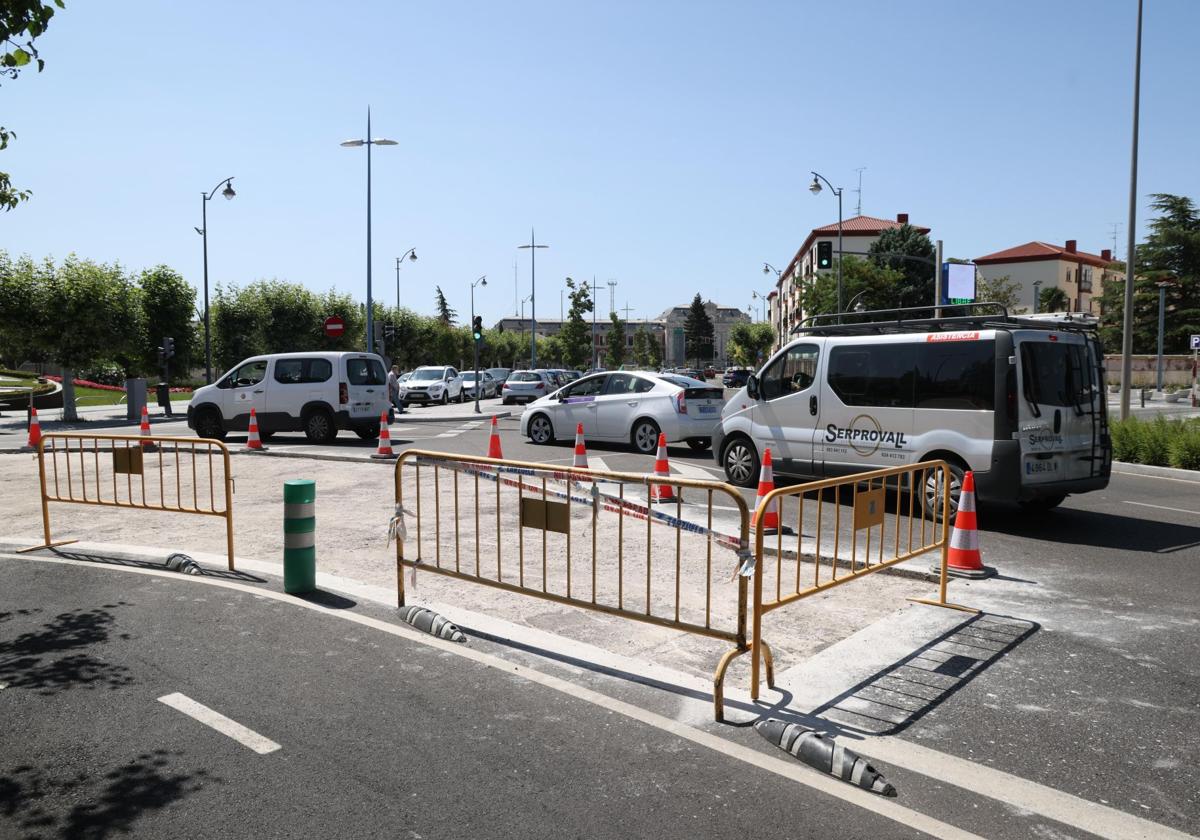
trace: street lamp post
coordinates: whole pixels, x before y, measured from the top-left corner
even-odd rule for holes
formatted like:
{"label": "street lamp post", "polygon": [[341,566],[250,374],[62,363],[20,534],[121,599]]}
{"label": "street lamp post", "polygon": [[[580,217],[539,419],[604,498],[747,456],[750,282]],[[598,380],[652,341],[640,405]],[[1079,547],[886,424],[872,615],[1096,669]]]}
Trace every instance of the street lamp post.
{"label": "street lamp post", "polygon": [[372,283],[371,190],[371,147],[375,145],[397,145],[396,141],[384,138],[371,138],[371,129],[370,108],[368,108],[367,121],[367,138],[347,140],[340,144],[344,147],[367,147],[367,203],[366,226],[366,259],[367,263],[366,280],[366,342],[367,352],[376,352],[374,347]]}
{"label": "street lamp post", "polygon": [[531,229],[531,240],[529,244],[518,246],[518,249],[529,249],[531,253],[531,293],[530,297],[531,341],[530,369],[536,369],[536,262],[535,257],[537,249],[544,249],[550,246],[543,244],[537,244],[533,227]]}
{"label": "street lamp post", "polygon": [[203,243],[203,270],[204,304],[205,353],[206,375],[206,384],[212,384],[212,370],[210,326],[207,246],[207,232],[206,209],[208,201],[215,195],[218,188],[225,185],[222,195],[230,201],[236,194],[231,185],[232,176],[218,183],[211,191],[202,194],[202,227],[197,231],[202,235]]}
{"label": "street lamp post", "polygon": [[842,259],[843,237],[842,225],[843,221],[842,200],[843,188],[834,188],[827,178],[813,171],[813,181],[809,189],[815,195],[820,193],[822,189],[820,182],[823,181],[838,198],[838,254],[836,287],[837,291],[837,312],[842,313],[843,298],[842,289]]}
{"label": "street lamp post", "polygon": [[761,320],[765,322],[767,320],[766,315],[766,310],[768,298],[767,296],[752,289],[752,299],[757,299],[762,301],[760,314],[761,316]]}
{"label": "street lamp post", "polygon": [[405,257],[412,261],[416,261],[417,257],[415,247],[410,249],[403,255],[396,258],[396,289],[397,313],[400,308],[400,269]]}
{"label": "street lamp post", "polygon": [[1140,80],[1143,10],[1143,0],[1138,0],[1137,16],[1133,100],[1129,207],[1127,227],[1127,249],[1122,338],[1122,374],[1120,400],[1120,420],[1127,420],[1130,415],[1130,382],[1132,374],[1132,367],[1135,266],[1136,261],[1135,226],[1137,190],[1140,98]]}
{"label": "street lamp post", "polygon": [[[475,386],[474,413],[480,413],[479,403],[479,399],[481,388],[481,383],[479,375],[479,340],[473,340],[474,350],[474,380]],[[486,276],[482,276],[470,284],[470,301],[472,329],[474,329],[475,316],[474,307],[474,290],[477,285],[487,286]]]}

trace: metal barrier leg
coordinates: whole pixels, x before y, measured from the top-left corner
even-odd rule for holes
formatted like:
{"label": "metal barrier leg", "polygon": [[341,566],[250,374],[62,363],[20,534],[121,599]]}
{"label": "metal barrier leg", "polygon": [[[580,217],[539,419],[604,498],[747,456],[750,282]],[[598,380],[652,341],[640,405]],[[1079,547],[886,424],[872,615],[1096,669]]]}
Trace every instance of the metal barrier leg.
{"label": "metal barrier leg", "polygon": [[714,688],[713,692],[714,704],[714,719],[718,722],[724,722],[724,699],[723,688],[725,675],[729,666],[737,657],[750,651],[750,647],[738,647],[723,655],[714,673]]}
{"label": "metal barrier leg", "polygon": [[44,455],[44,443],[40,443],[38,449],[38,459],[40,490],[44,538],[44,544],[21,549],[15,553],[23,553],[70,544],[78,542],[77,540],[52,541],[49,514]]}

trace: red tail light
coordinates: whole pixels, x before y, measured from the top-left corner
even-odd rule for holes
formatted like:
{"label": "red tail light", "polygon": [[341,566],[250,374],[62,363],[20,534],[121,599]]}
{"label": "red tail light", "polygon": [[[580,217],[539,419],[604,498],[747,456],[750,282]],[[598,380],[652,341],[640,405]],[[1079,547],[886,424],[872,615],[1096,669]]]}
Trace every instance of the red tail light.
{"label": "red tail light", "polygon": [[687,414],[687,409],[685,393],[684,391],[680,391],[676,397],[676,404],[677,412],[681,414]]}
{"label": "red tail light", "polygon": [[339,404],[349,404],[349,396],[347,383],[343,382],[339,384]]}
{"label": "red tail light", "polygon": [[502,384],[502,389],[505,390],[511,390],[510,385],[506,382]]}
{"label": "red tail light", "polygon": [[535,389],[540,390],[544,389],[544,383],[539,382],[535,385]]}

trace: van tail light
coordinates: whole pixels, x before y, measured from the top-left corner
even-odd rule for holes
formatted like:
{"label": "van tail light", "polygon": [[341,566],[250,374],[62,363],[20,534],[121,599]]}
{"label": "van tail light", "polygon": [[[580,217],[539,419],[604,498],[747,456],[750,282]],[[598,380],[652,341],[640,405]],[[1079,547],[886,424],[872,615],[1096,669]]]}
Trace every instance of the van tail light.
{"label": "van tail light", "polygon": [[345,405],[349,403],[348,383],[342,382],[339,385],[339,404]]}
{"label": "van tail light", "polygon": [[686,396],[686,392],[680,391],[676,397],[676,408],[678,413],[683,414],[687,414]]}

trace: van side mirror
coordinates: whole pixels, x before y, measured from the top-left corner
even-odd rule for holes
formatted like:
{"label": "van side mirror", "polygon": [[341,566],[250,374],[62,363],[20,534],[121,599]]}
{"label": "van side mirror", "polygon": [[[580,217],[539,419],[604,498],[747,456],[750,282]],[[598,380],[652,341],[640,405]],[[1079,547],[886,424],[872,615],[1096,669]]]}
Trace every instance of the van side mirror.
{"label": "van side mirror", "polygon": [[760,399],[759,392],[759,383],[756,375],[750,375],[747,379],[746,384],[747,394],[752,398],[756,400]]}

